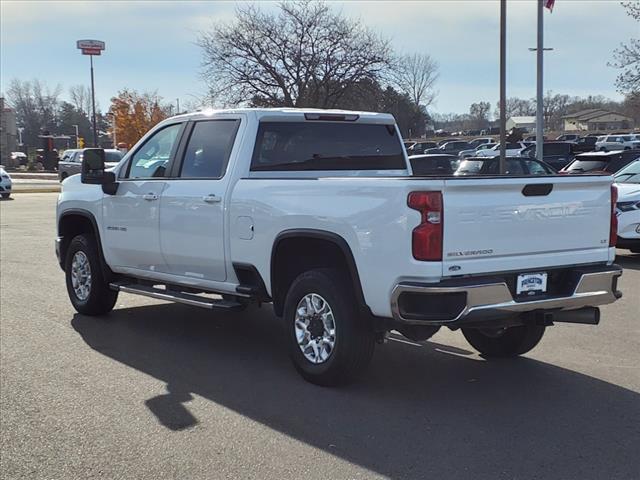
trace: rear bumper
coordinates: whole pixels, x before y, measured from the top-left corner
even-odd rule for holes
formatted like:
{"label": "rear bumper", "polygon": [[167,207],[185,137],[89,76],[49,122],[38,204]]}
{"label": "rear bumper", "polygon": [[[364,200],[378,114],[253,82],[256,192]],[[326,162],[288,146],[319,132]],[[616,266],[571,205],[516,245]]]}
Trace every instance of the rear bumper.
{"label": "rear bumper", "polygon": [[623,295],[617,289],[617,280],[622,274],[622,269],[616,265],[571,269],[566,280],[568,287],[565,294],[546,295],[534,298],[514,298],[506,277],[474,277],[455,279],[437,284],[399,283],[392,292],[391,307],[394,319],[402,324],[423,325],[446,325],[454,327],[464,324],[517,316],[529,312],[572,310],[612,303]]}

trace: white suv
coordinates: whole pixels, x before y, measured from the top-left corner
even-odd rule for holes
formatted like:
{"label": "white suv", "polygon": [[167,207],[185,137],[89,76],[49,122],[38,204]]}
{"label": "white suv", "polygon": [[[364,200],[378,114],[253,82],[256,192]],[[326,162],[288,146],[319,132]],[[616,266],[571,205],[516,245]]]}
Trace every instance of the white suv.
{"label": "white suv", "polygon": [[595,146],[595,150],[600,151],[629,150],[636,148],[640,148],[640,138],[636,135],[630,134],[628,135],[610,135],[598,137]]}

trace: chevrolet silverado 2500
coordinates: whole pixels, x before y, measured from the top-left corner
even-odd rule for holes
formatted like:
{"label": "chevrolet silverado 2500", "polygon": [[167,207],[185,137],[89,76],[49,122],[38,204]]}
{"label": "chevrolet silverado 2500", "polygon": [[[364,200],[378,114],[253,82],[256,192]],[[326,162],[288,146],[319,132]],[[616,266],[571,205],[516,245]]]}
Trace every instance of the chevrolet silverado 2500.
{"label": "chevrolet silverado 2500", "polygon": [[274,312],[284,320],[292,363],[305,379],[321,385],[335,385],[351,381],[368,366],[376,343],[383,343],[387,332],[395,330],[416,341],[425,340],[442,327],[460,329],[471,345],[485,356],[511,357],[526,353],[538,344],[546,328],[556,322],[598,324],[600,306],[621,297],[615,285],[622,269],[615,265],[615,190],[610,176],[414,176],[392,115],[377,113],[287,109],[235,109],[188,114],[167,119],[149,131],[113,169],[105,169],[103,150],[85,150],[81,174],[64,179],[57,207],[57,256],[66,276],[68,295],[78,313],[101,316],[113,309],[120,291],[211,309],[241,309],[249,303],[273,303]]}

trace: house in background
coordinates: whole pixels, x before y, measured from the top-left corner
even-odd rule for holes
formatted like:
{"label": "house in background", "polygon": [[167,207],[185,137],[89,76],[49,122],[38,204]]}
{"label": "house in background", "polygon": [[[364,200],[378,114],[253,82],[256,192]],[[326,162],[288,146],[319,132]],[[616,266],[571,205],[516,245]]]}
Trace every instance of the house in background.
{"label": "house in background", "polygon": [[513,116],[506,120],[506,129],[509,130],[516,128],[523,130],[529,133],[535,132],[536,120],[536,116]]}
{"label": "house in background", "polygon": [[8,162],[11,153],[17,149],[17,136],[16,119],[14,111],[6,105],[3,97],[0,97],[0,164]]}
{"label": "house in background", "polygon": [[632,128],[634,123],[632,118],[622,114],[602,109],[589,109],[562,116],[563,121],[564,131],[595,131],[618,130],[624,130]]}

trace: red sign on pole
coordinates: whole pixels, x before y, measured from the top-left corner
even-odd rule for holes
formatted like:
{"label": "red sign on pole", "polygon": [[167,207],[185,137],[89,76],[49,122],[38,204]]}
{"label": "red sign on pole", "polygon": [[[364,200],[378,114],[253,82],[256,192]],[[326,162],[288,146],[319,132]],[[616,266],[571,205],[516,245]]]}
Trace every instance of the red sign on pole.
{"label": "red sign on pole", "polygon": [[95,40],[77,40],[77,48],[80,49],[83,55],[101,55],[101,51],[105,50],[105,43],[101,41]]}

